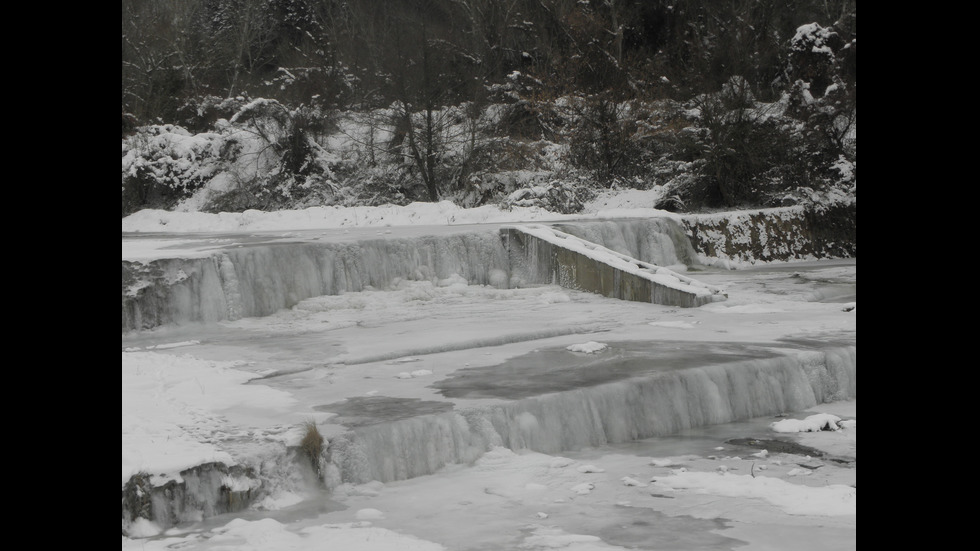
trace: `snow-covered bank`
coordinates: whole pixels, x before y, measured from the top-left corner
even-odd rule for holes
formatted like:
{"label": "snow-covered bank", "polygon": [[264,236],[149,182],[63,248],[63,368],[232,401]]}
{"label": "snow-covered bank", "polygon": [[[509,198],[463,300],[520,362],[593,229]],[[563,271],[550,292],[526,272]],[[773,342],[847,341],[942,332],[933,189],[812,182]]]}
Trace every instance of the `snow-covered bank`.
{"label": "snow-covered bank", "polygon": [[670,217],[677,216],[669,212],[652,208],[659,196],[659,190],[640,191],[627,190],[622,192],[604,193],[588,204],[582,214],[565,215],[552,212],[539,207],[520,207],[502,208],[490,205],[473,208],[463,208],[449,201],[434,203],[418,202],[403,206],[392,205],[371,207],[313,207],[300,210],[266,212],[254,210],[237,213],[178,212],[149,209],[138,211],[122,220],[122,232],[223,232],[304,230],[313,229],[423,225],[427,226],[518,222],[571,220],[587,218]]}

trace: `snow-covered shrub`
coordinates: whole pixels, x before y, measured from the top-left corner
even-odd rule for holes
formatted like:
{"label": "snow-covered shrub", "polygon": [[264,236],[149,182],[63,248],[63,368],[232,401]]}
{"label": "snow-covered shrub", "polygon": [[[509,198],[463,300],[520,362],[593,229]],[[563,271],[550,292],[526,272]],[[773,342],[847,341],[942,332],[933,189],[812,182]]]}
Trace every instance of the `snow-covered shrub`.
{"label": "snow-covered shrub", "polygon": [[291,110],[275,100],[257,99],[242,107],[222,128],[239,139],[245,145],[240,162],[231,168],[236,185],[210,199],[204,210],[215,212],[226,210],[238,211],[248,209],[266,210],[329,204],[337,189],[330,166],[338,160],[321,146],[314,137],[331,124],[329,117],[318,109],[302,106]]}
{"label": "snow-covered shrub", "polygon": [[789,65],[787,69],[787,82],[794,82],[798,80],[808,83],[816,90],[822,91],[831,83],[837,63],[837,51],[844,46],[843,40],[833,28],[823,27],[815,22],[799,26],[789,43]]}
{"label": "snow-covered shrub", "polygon": [[507,75],[503,81],[486,85],[487,100],[494,103],[505,104],[524,101],[529,97],[546,87],[542,81],[524,72],[514,70]]}
{"label": "snow-covered shrub", "polygon": [[770,171],[783,167],[791,160],[792,140],[785,121],[781,120],[776,106],[755,101],[744,79],[732,78],[719,93],[697,96],[690,105],[695,124],[678,134],[677,160],[696,163],[696,179],[685,181],[686,187],[677,192],[688,206],[732,207],[759,202],[763,188],[776,181]]}
{"label": "snow-covered shrub", "polygon": [[483,170],[472,175],[468,180],[466,186],[456,192],[453,198],[454,202],[468,208],[497,203],[508,204],[509,197],[517,191],[525,191],[530,188],[545,186],[553,176],[552,172],[537,170]]}
{"label": "snow-covered shrub", "polygon": [[215,133],[192,134],[182,127],[171,125],[155,125],[140,128],[122,141],[122,208],[123,216],[142,208],[172,208],[180,200],[187,197],[204,185],[236,157],[236,149],[228,143],[225,136]]}
{"label": "snow-covered shrub", "polygon": [[320,66],[302,66],[278,67],[272,77],[262,82],[258,87],[261,95],[275,98],[288,103],[307,103],[320,106],[335,106],[349,101],[353,96],[356,85],[360,79],[342,61]]}
{"label": "snow-covered shrub", "polygon": [[586,202],[595,196],[595,190],[590,186],[564,181],[554,180],[544,185],[537,185],[518,189],[507,196],[501,204],[504,208],[515,207],[538,207],[553,212],[565,214],[571,214],[580,212]]}
{"label": "snow-covered shrub", "polygon": [[212,95],[191,97],[177,109],[177,124],[191,132],[198,133],[214,130],[215,123],[222,119],[230,119],[250,101],[245,96],[238,96],[231,98],[224,98]]}
{"label": "snow-covered shrub", "polygon": [[497,135],[515,138],[535,139],[554,138],[565,122],[562,119],[551,104],[526,100],[522,99],[512,104],[501,106],[499,114],[494,121],[494,130]]}
{"label": "snow-covered shrub", "polygon": [[843,182],[843,174],[855,158],[853,133],[856,114],[846,84],[838,78],[827,90],[814,94],[809,84],[799,79],[776,102],[768,103],[756,101],[744,79],[733,78],[717,93],[700,95],[689,103],[687,112],[693,124],[675,133],[675,146],[653,166],[659,177],[667,177],[665,197],[672,197],[672,207],[685,206],[690,209],[749,206],[781,206],[791,204],[824,204],[837,202],[852,183]]}
{"label": "snow-covered shrub", "polygon": [[343,206],[378,206],[387,204],[406,205],[424,195],[424,189],[417,187],[417,182],[409,177],[408,173],[399,166],[387,163],[366,166],[349,163],[344,163],[333,172],[339,183],[336,187],[335,202]]}
{"label": "snow-covered shrub", "polygon": [[576,98],[566,104],[572,119],[565,130],[569,145],[569,161],[572,166],[590,173],[596,182],[606,187],[612,187],[615,182],[627,181],[631,177],[641,173],[648,151],[637,139],[637,114],[632,112],[628,104],[618,103],[603,95],[593,95],[582,98]]}
{"label": "snow-covered shrub", "polygon": [[822,178],[834,179],[830,166],[842,155],[851,160],[856,159],[856,79],[855,71],[856,39],[846,43],[835,27],[823,27],[815,22],[798,27],[789,45],[789,62],[783,78],[788,84],[786,98],[788,114],[803,123],[804,129],[800,136],[805,148],[801,153],[812,170]]}
{"label": "snow-covered shrub", "polygon": [[138,125],[137,117],[131,113],[123,111],[122,114],[122,138],[124,139],[136,132]]}
{"label": "snow-covered shrub", "polygon": [[542,140],[531,141],[509,137],[495,137],[482,140],[481,144],[465,162],[466,172],[460,172],[455,180],[456,184],[446,196],[461,206],[469,208],[489,204],[506,203],[506,198],[518,189],[546,185],[555,180],[569,180],[572,172],[566,167],[567,147],[550,141]]}
{"label": "snow-covered shrub", "polygon": [[851,187],[848,191],[852,194],[856,194],[856,161],[850,161],[842,155],[835,162],[831,164],[831,170],[835,171],[838,175],[837,183],[842,186],[847,186]]}

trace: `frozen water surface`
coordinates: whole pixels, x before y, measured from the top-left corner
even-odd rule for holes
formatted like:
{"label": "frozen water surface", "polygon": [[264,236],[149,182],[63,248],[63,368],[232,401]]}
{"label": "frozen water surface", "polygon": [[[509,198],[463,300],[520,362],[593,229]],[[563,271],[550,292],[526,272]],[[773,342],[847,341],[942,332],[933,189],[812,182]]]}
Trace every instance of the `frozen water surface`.
{"label": "frozen water surface", "polygon": [[[856,411],[853,396],[729,422],[706,422],[724,410],[748,407],[729,394],[754,391],[774,404],[807,402],[757,389],[781,377],[773,361],[829,350],[852,356],[856,339],[856,261],[804,262],[735,271],[704,269],[687,275],[726,290],[727,300],[689,309],[611,299],[550,284],[503,289],[450,277],[395,281],[385,287],[309,298],[267,316],[165,327],[122,335],[124,397],[162,396],[175,420],[156,434],[143,422],[146,441],[129,436],[124,409],[124,482],[131,457],[133,470],[159,467],[148,447],[155,434],[192,441],[235,463],[268,465],[284,445],[296,445],[300,424],[313,418],[328,441],[348,440],[389,458],[370,457],[350,474],[337,467],[325,474],[325,490],[309,479],[283,473],[265,485],[267,494],[249,510],[169,527],[142,526],[144,538],[123,538],[123,549],[570,549],[763,549],[840,550],[856,548]],[[635,438],[629,435],[654,430],[631,408],[612,422],[603,413],[656,396],[660,385],[672,397],[682,388],[690,391],[679,418],[660,421],[668,426],[704,425]],[[210,247],[251,246],[272,238],[256,235],[183,237],[144,236],[129,245],[130,257],[159,255],[161,247],[206,255]],[[832,412],[851,423],[837,432],[785,434],[770,429],[777,413],[801,419],[818,411]],[[739,438],[791,440],[826,452],[818,457],[776,453],[728,442]],[[590,353],[568,350],[589,342],[607,345]],[[741,381],[731,366],[748,369],[753,377]],[[326,238],[309,232],[274,239]],[[336,229],[332,239],[354,238]],[[360,231],[377,237],[382,229]],[[794,381],[776,381],[788,389]]]}

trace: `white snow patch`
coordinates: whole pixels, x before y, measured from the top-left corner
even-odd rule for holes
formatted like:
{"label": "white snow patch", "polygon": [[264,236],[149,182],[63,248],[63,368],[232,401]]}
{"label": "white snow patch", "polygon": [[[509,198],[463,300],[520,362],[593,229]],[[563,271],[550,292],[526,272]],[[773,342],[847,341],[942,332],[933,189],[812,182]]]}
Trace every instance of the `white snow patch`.
{"label": "white snow patch", "polygon": [[774,422],[770,424],[771,429],[776,432],[786,433],[803,432],[834,431],[842,429],[840,425],[841,417],[827,413],[822,413],[809,416],[802,420],[792,419],[786,419]]}
{"label": "white snow patch", "polygon": [[588,341],[587,343],[575,344],[565,347],[568,351],[592,354],[605,350],[608,346],[607,344],[594,341]]}
{"label": "white snow patch", "polygon": [[377,509],[371,508],[365,508],[357,511],[355,516],[359,520],[380,520],[386,518],[383,512]]}
{"label": "white snow patch", "polygon": [[654,321],[652,322],[648,322],[648,325],[660,327],[683,329],[692,329],[696,326],[693,324],[699,322],[675,321]]}

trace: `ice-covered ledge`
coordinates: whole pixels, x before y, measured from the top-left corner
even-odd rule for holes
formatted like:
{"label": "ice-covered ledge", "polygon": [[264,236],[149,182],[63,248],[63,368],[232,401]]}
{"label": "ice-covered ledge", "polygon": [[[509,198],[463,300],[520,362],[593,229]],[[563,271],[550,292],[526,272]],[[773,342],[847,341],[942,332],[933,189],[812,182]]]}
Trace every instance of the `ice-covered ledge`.
{"label": "ice-covered ledge", "polygon": [[536,283],[555,283],[563,286],[597,293],[608,297],[685,307],[694,307],[728,298],[722,290],[665,268],[633,258],[544,225],[504,225],[501,230],[511,255],[511,264],[522,263],[528,279]]}

